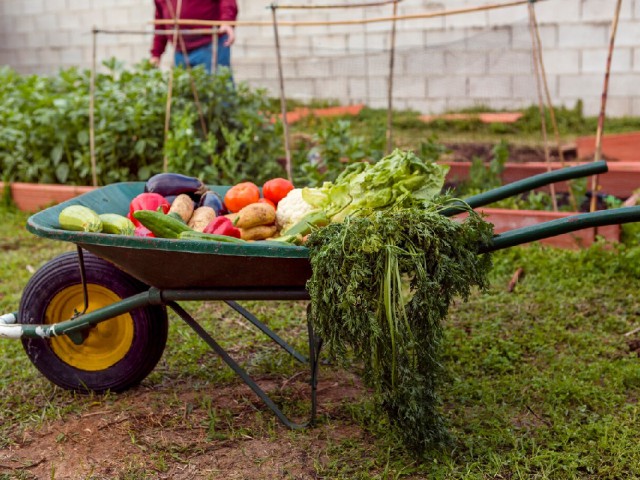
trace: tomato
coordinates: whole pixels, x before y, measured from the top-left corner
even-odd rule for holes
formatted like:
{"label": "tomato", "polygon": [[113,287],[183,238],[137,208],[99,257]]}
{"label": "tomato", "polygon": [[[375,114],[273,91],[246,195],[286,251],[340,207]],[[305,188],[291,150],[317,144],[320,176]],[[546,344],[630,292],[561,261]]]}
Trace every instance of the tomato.
{"label": "tomato", "polygon": [[258,187],[252,182],[243,182],[238,184],[237,184],[230,188],[225,195],[224,202],[227,208],[231,212],[237,212],[244,207],[250,204],[258,202],[260,198],[260,192]]}
{"label": "tomato", "polygon": [[271,206],[275,209],[276,207],[275,203],[272,201],[266,198],[260,198],[258,202],[259,203],[263,203],[267,204]]}
{"label": "tomato", "polygon": [[294,185],[288,180],[283,178],[274,178],[264,183],[262,191],[264,198],[270,200],[277,205],[279,201],[283,199],[290,191],[294,189]]}

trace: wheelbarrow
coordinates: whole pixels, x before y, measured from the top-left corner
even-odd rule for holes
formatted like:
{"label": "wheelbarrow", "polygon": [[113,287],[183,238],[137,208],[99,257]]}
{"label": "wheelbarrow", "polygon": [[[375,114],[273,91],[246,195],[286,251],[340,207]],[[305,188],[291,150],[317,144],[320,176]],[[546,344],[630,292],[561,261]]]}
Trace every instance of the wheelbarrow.
{"label": "wheelbarrow", "polygon": [[[139,383],[154,369],[166,346],[168,327],[167,307],[172,310],[205,341],[288,428],[304,428],[315,420],[317,403],[316,392],[321,339],[316,336],[308,319],[308,357],[300,353],[237,302],[245,300],[309,300],[305,285],[311,274],[308,250],[302,246],[253,243],[239,244],[173,239],[131,237],[60,230],[57,217],[64,207],[74,204],[84,205],[99,213],[127,213],[130,200],[144,190],[144,182],[129,182],[106,186],[37,213],[28,219],[27,229],[37,236],[76,243],[77,251],[65,253],[47,263],[33,275],[23,292],[18,311],[0,316],[0,337],[20,339],[30,360],[45,377],[60,387],[85,392],[122,391]],[[222,300],[298,361],[308,364],[310,371],[310,414],[307,422],[299,423],[292,421],[256,382],[178,302]],[[495,235],[490,244],[478,246],[478,253],[485,253],[590,227],[640,221],[640,206],[580,214]],[[475,208],[552,183],[607,172],[605,161],[540,174],[466,199],[466,204]],[[461,201],[442,212],[447,217],[463,212]],[[212,186],[213,190],[223,195],[228,187]]]}

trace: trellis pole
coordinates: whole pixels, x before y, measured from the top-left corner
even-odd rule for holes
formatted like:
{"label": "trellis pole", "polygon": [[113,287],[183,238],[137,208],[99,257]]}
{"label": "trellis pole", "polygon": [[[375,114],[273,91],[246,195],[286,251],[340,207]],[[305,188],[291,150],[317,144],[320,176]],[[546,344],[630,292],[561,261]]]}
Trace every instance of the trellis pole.
{"label": "trellis pole", "polygon": [[95,188],[98,186],[97,175],[97,165],[95,147],[95,88],[97,45],[97,30],[94,26],[92,30],[92,65],[90,77],[89,117],[89,133],[90,155],[92,178],[92,184]]}
{"label": "trellis pole", "polygon": [[[423,13],[380,17],[361,20],[308,21],[280,21],[279,26],[317,26],[340,25],[352,25],[378,23],[388,22],[394,20],[412,20],[433,18],[437,17],[455,15],[519,6],[528,4],[530,0],[514,0],[500,3],[494,3],[471,7],[467,7]],[[181,19],[176,23],[181,26],[219,26],[225,24],[236,26],[271,26],[274,22],[260,21],[214,21],[186,19]],[[156,25],[172,25],[175,23],[171,20],[154,20],[149,23]],[[536,0],[540,2],[549,0]]]}
{"label": "trellis pole", "polygon": [[[164,141],[163,146],[167,143],[170,126],[171,109],[172,99],[175,62],[175,55],[172,55],[171,66],[169,73],[167,92],[167,98],[165,110]],[[173,16],[174,33],[173,40],[174,49],[178,47],[178,41],[179,35],[178,22],[182,7],[182,0],[178,0],[177,6]],[[163,172],[168,172],[168,158],[166,154],[166,148],[163,157]]]}
{"label": "trellis pole", "polygon": [[[529,19],[530,33],[532,44],[532,52],[538,102],[539,112],[540,116],[546,167],[548,172],[551,170],[549,149],[547,131],[545,110],[542,91],[542,85],[540,61],[539,47],[536,36],[536,25],[534,13],[533,14],[535,0],[530,0],[528,5],[529,13]],[[549,187],[551,196],[553,211],[557,212],[558,210],[555,185],[550,183]]]}
{"label": "trellis pole", "polygon": [[[538,61],[548,110],[549,110],[551,124],[553,131],[559,159],[561,166],[565,167],[565,158],[564,154],[554,106],[551,98],[543,55],[543,50],[539,26],[536,15],[535,6],[531,5],[529,14],[533,20],[536,44],[538,53]],[[569,187],[568,192],[570,204],[574,210],[578,210],[578,205],[573,190]],[[532,4],[537,0],[532,0]]]}
{"label": "trellis pole", "polygon": [[393,142],[393,85],[394,75],[395,55],[396,33],[397,22],[395,17],[397,16],[398,1],[393,1],[393,18],[390,36],[389,68],[388,81],[388,95],[387,118],[386,141],[386,152],[387,154],[391,153]]}
{"label": "trellis pole", "polygon": [[286,102],[281,54],[276,9],[279,7],[273,2],[270,6],[272,14],[272,21],[274,32],[278,72],[281,110],[283,128],[285,155],[285,168],[288,179],[292,182],[292,169],[291,154]]}
{"label": "trellis pole", "polygon": [[[608,94],[611,66],[620,14],[621,8],[622,0],[617,0],[615,11],[611,26],[608,55],[607,57],[603,90],[601,98],[601,104],[596,135],[594,161],[600,161],[602,154],[602,140],[606,111],[606,106]],[[597,190],[599,189],[598,185],[599,175],[594,175],[592,179],[591,190],[592,194],[590,208],[592,212],[596,210]]]}

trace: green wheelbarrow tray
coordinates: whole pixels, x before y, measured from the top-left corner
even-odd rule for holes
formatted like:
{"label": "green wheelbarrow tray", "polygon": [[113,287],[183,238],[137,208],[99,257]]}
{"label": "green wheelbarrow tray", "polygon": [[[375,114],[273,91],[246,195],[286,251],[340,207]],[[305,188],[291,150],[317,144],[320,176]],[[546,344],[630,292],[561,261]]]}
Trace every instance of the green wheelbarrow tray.
{"label": "green wheelbarrow tray", "polygon": [[[70,205],[83,205],[99,213],[127,214],[131,199],[144,191],[144,182],[129,182],[105,186],[30,216],[27,229],[40,237],[76,243],[78,256],[68,253],[63,262],[54,259],[36,273],[23,293],[20,311],[0,316],[0,337],[21,339],[32,363],[51,381],[63,387],[82,391],[123,390],[140,382],[154,367],[165,347],[150,341],[132,346],[115,345],[122,355],[114,365],[99,357],[91,372],[84,368],[84,356],[75,366],[74,344],[80,349],[100,325],[123,323],[121,316],[132,315],[123,322],[135,329],[142,325],[157,331],[166,343],[166,307],[170,308],[204,340],[274,413],[289,428],[302,428],[313,422],[316,410],[317,371],[321,340],[314,335],[311,323],[307,317],[309,350],[308,357],[301,355],[249,312],[234,301],[241,300],[309,300],[305,286],[311,274],[308,249],[300,246],[253,243],[237,244],[202,241],[134,237],[60,230],[58,222],[59,211]],[[311,411],[309,422],[299,424],[291,421],[256,383],[177,301],[222,300],[297,360],[310,365]],[[640,221],[640,206],[576,215],[496,235],[489,245],[477,245],[479,254],[538,240],[590,227]],[[467,211],[468,206],[475,208],[555,182],[607,172],[606,162],[594,162],[538,175],[469,198],[442,211],[442,215],[451,216]],[[40,300],[40,288],[50,281],[59,283],[66,274],[63,287],[76,291],[73,309],[51,320],[44,312],[57,301],[55,288],[48,299]],[[106,275],[121,278],[129,284],[128,278],[138,283],[128,293],[90,309],[90,297]],[[59,354],[51,354],[49,347],[62,339],[67,343],[60,362]],[[125,379],[118,379],[118,364],[125,364],[133,373]],[[127,359],[136,354],[136,350],[143,350],[138,356],[143,365]],[[213,190],[223,195],[229,187],[211,186]],[[106,344],[98,347],[101,355],[111,354]],[[113,388],[102,380],[116,378]],[[38,310],[29,306],[31,298],[38,306]],[[84,250],[94,254],[85,259]],[[64,267],[64,276],[57,271]],[[49,362],[58,362],[55,368]]]}
{"label": "green wheelbarrow tray", "polygon": [[[81,205],[91,208],[99,214],[106,213],[128,214],[130,201],[144,190],[144,182],[129,182],[108,185],[42,211],[29,218],[27,228],[30,232],[45,238],[72,242],[106,260],[148,285],[162,289],[184,289],[241,288],[245,289],[278,288],[286,289],[303,287],[311,274],[307,248],[291,245],[262,245],[258,242],[250,242],[245,245],[187,240],[118,236],[106,234],[65,231],[59,228],[58,217],[61,210],[70,205]],[[228,187],[211,186],[212,190],[224,194]]]}
{"label": "green wheelbarrow tray", "polygon": [[[288,245],[262,245],[259,241],[244,245],[185,240],[116,236],[107,234],[64,231],[59,228],[58,215],[65,206],[78,204],[88,207],[99,213],[115,213],[126,215],[132,198],[143,192],[144,182],[129,182],[109,185],[87,193],[29,217],[27,228],[30,232],[45,238],[72,242],[106,260],[146,284],[161,289],[204,289],[229,288],[251,290],[272,289],[284,292],[280,299],[290,299],[286,295],[287,291],[303,289],[312,274],[306,247]],[[478,246],[482,252],[500,249],[589,227],[640,221],[640,208],[630,207],[573,216],[496,235],[491,245]],[[606,162],[601,161],[537,175],[466,199],[468,205],[475,208],[554,182],[607,172]],[[455,206],[444,210],[443,215],[451,216],[463,211]],[[213,191],[224,194],[228,187],[212,186]]]}

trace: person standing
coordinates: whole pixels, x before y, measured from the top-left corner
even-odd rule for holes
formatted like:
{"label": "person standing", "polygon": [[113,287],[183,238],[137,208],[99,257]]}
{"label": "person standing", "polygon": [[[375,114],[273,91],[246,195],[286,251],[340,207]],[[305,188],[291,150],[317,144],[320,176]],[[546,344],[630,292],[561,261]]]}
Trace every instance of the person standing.
{"label": "person standing", "polygon": [[[238,10],[236,0],[155,0],[155,20],[162,20],[185,19],[215,21],[236,21]],[[212,62],[213,52],[212,35],[182,35],[178,34],[178,45],[174,46],[176,66],[186,66],[188,61],[189,66],[203,65],[208,73],[212,73]],[[223,25],[218,28],[217,55],[217,66],[231,68],[231,46],[235,40],[235,34],[234,27],[230,25]],[[173,35],[154,35],[150,61],[153,65],[158,66],[168,41],[173,41]],[[173,29],[173,25],[156,25],[156,29]],[[195,26],[179,26],[180,29],[207,28]]]}

